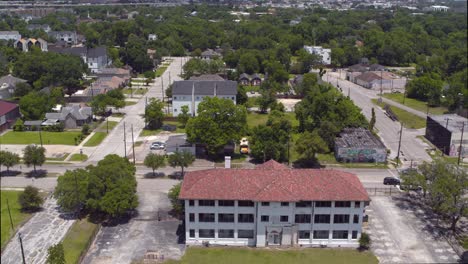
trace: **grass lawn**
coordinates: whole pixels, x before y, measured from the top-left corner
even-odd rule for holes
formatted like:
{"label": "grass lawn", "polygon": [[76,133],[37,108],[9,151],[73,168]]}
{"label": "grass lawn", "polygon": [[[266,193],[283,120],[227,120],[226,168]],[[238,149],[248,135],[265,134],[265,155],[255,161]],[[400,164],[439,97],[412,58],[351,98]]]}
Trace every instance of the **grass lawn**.
{"label": "grass lawn", "polygon": [[86,154],[82,154],[76,153],[77,154],[73,154],[70,158],[69,161],[86,161],[88,157]]}
{"label": "grass lawn", "polygon": [[[399,121],[403,124],[403,126],[407,128],[414,129],[424,128],[426,125],[426,120],[420,117],[394,106],[390,106],[390,108],[394,113],[397,117]],[[384,104],[378,104],[377,99],[372,99],[373,103],[383,108]]]}
{"label": "grass lawn", "polygon": [[96,146],[100,144],[104,139],[107,135],[107,133],[105,132],[95,132],[95,134],[88,140],[86,142],[84,145],[84,146],[89,147]]}
{"label": "grass lawn", "polygon": [[156,77],[160,77],[165,71],[167,68],[167,66],[161,66],[163,67],[158,67],[156,71],[155,70],[155,75]]}
{"label": "grass lawn", "polygon": [[141,95],[145,94],[148,90],[147,88],[135,88],[131,89],[127,88],[122,90],[123,92],[123,93],[128,95],[132,94],[132,90],[133,91],[133,95]]}
{"label": "grass lawn", "polygon": [[137,102],[133,101],[125,101],[125,106],[131,106],[137,104]]}
{"label": "grass lawn", "polygon": [[[142,137],[157,135],[159,133],[163,131],[162,129],[158,129],[154,130],[143,129],[139,136]],[[172,132],[174,133],[185,133],[185,128],[183,128],[181,127],[179,122],[175,121],[164,121],[163,124],[165,124],[176,125],[177,127],[175,131]]]}
{"label": "grass lawn", "polygon": [[[269,114],[263,114],[259,113],[249,112],[247,115],[247,123],[250,129],[254,127],[262,124],[265,125],[268,119]],[[294,112],[286,112],[285,114],[287,118],[291,121],[292,126],[295,127],[299,125],[299,122],[296,120]]]}
{"label": "grass lawn", "polygon": [[[422,112],[425,113],[427,112],[427,103],[416,99],[406,97],[404,105],[414,109]],[[382,96],[393,101],[403,104],[403,102],[404,94],[400,93],[387,93]],[[431,107],[430,106],[429,111],[430,114],[441,115],[448,111],[449,110],[445,107]]]}
{"label": "grass lawn", "polygon": [[109,129],[109,131],[116,127],[119,122],[115,121],[107,121],[109,122],[103,121],[99,128],[101,132],[102,131],[106,131],[107,129],[107,125]]}
{"label": "grass lawn", "polygon": [[328,153],[326,154],[317,154],[317,158],[320,164],[325,166],[328,165],[336,165],[341,167],[350,168],[369,168],[382,169],[386,169],[388,168],[387,164],[383,163],[341,163],[337,161],[334,155],[334,153]]}
{"label": "grass lawn", "polygon": [[7,207],[7,198],[9,203],[12,220],[14,228],[15,228],[20,224],[25,221],[33,215],[29,214],[20,212],[20,206],[18,203],[18,197],[21,192],[19,191],[0,191],[1,199],[1,248],[3,249],[9,239],[13,234],[11,227],[10,220]]}
{"label": "grass lawn", "polygon": [[[24,132],[10,131],[0,137],[2,144],[40,144],[40,139],[38,131],[30,131]],[[42,141],[44,145],[75,145],[75,141],[74,138],[79,136],[82,132],[71,132],[67,131],[63,132],[54,132],[42,131]]]}
{"label": "grass lawn", "polygon": [[52,157],[47,157],[46,160],[49,161],[63,161],[67,158],[70,153],[63,153],[63,154],[58,156]]}
{"label": "grass lawn", "polygon": [[244,263],[267,264],[307,264],[311,263],[342,264],[353,264],[378,263],[377,259],[371,252],[361,252],[351,249],[323,249],[315,248],[311,249],[269,250],[263,249],[215,248],[188,248],[185,254],[180,261],[169,261],[166,263],[183,264],[207,264],[214,263],[233,264]]}
{"label": "grass lawn", "polygon": [[77,263],[80,257],[84,252],[92,241],[91,240],[94,234],[97,230],[98,225],[94,224],[90,222],[86,219],[76,220],[65,236],[63,242],[66,263]]}

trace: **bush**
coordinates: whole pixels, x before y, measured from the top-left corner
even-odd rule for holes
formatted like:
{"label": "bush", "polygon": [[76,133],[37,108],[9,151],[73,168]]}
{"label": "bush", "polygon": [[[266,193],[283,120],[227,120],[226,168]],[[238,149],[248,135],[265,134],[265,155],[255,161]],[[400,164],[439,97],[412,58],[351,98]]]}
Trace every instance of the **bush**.
{"label": "bush", "polygon": [[368,250],[370,248],[371,242],[370,236],[366,233],[362,233],[360,238],[359,241],[359,248],[362,250]]}
{"label": "bush", "polygon": [[13,130],[16,131],[24,131],[24,122],[20,119],[18,119],[15,123],[13,127]]}
{"label": "bush", "polygon": [[81,131],[83,135],[88,135],[90,132],[90,126],[88,124],[84,124],[82,127],[82,131]]}
{"label": "bush", "polygon": [[64,248],[62,243],[59,243],[55,245],[48,248],[48,251],[47,264],[64,264],[66,263],[65,260]]}
{"label": "bush", "polygon": [[21,206],[22,210],[29,211],[34,211],[38,210],[41,206],[43,202],[43,198],[39,195],[39,191],[38,188],[31,186],[27,186],[24,191],[20,194],[18,198],[18,202]]}
{"label": "bush", "polygon": [[183,215],[184,209],[184,205],[183,201],[179,200],[179,196],[181,185],[180,183],[175,185],[169,190],[168,197],[171,202],[173,209],[175,214],[180,216]]}

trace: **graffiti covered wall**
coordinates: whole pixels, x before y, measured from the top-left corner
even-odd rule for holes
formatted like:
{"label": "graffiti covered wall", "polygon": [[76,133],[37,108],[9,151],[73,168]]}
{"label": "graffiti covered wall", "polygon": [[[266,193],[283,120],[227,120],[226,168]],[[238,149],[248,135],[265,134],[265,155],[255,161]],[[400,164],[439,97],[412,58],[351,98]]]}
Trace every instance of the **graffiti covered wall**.
{"label": "graffiti covered wall", "polygon": [[387,153],[386,149],[382,148],[339,148],[335,150],[336,159],[341,162],[385,162],[387,158]]}

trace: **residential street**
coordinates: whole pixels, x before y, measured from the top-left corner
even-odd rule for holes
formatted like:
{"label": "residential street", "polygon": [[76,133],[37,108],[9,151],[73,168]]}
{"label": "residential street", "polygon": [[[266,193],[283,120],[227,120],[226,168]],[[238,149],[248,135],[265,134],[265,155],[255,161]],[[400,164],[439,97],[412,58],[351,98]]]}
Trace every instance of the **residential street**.
{"label": "residential street", "polygon": [[[371,118],[371,109],[374,108],[376,116],[376,126],[378,133],[386,147],[391,150],[390,159],[396,158],[397,154],[399,142],[400,123],[392,120],[386,115],[382,109],[372,103],[370,99],[378,98],[377,92],[372,90],[367,89],[348,81],[342,79],[338,79],[338,73],[328,73],[322,78],[335,86],[339,85],[345,95],[349,95],[356,105],[362,109],[362,112],[368,120]],[[424,161],[429,161],[431,160],[430,156],[426,153],[425,149],[429,147],[427,144],[417,137],[418,136],[424,135],[424,129],[419,129],[421,130],[403,128],[400,152],[401,150],[400,158],[405,167],[409,167],[412,159],[414,166]],[[412,110],[414,111],[422,114],[418,111]]]}

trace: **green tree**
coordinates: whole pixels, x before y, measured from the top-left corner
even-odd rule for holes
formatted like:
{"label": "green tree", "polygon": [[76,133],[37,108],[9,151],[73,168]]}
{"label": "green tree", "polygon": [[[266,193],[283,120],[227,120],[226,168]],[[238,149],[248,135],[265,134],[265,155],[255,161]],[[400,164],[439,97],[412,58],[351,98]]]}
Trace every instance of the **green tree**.
{"label": "green tree", "polygon": [[47,264],[64,264],[66,263],[65,258],[64,248],[62,243],[58,243],[58,244],[52,246],[48,248],[48,251]]}
{"label": "green tree", "polygon": [[46,151],[44,147],[33,145],[28,145],[23,151],[23,159],[25,164],[29,167],[33,165],[35,175],[36,173],[36,166],[41,166],[45,161],[45,151]]}
{"label": "green tree", "polygon": [[441,96],[443,83],[438,77],[434,78],[430,76],[426,75],[414,79],[408,82],[406,89],[408,97],[422,100],[426,101],[431,105],[436,106],[440,104],[440,100]]}
{"label": "green tree", "polygon": [[94,96],[90,104],[92,108],[94,113],[97,115],[104,115],[107,109],[108,104],[109,106],[109,101],[108,96],[107,96],[104,94],[101,94]]}
{"label": "green tree", "polygon": [[372,108],[371,113],[371,119],[369,123],[369,129],[372,133],[373,132],[376,121],[376,117],[374,108]]}
{"label": "green tree", "polygon": [[27,83],[17,83],[15,88],[14,91],[14,96],[17,97],[21,97],[26,95],[30,92],[32,91],[32,87]]}
{"label": "green tree", "polygon": [[186,129],[188,140],[189,142],[206,144],[209,155],[217,155],[220,150],[227,144],[233,141],[236,142],[240,140],[246,128],[246,118],[247,114],[244,106],[235,105],[232,100],[215,97],[205,97],[198,107],[198,116],[190,119],[187,124]]}
{"label": "green tree", "polygon": [[151,129],[157,129],[161,127],[163,123],[164,114],[163,110],[164,106],[164,103],[157,99],[153,98],[151,98],[149,103],[146,107],[144,116],[145,122],[146,123],[148,128]]}
{"label": "green tree", "polygon": [[181,123],[182,127],[185,128],[189,119],[190,119],[189,109],[187,105],[183,105],[181,108],[181,112],[177,117],[179,123]]}
{"label": "green tree", "polygon": [[153,173],[153,176],[155,176],[155,170],[164,166],[165,166],[165,158],[164,156],[153,153],[149,153],[145,158],[144,161],[144,165],[152,169]]}
{"label": "green tree", "polygon": [[287,138],[281,136],[281,131],[275,131],[272,127],[263,125],[258,126],[253,128],[249,142],[250,144],[250,153],[252,157],[258,161],[266,161],[272,159],[279,161],[286,160],[287,144]]}
{"label": "green tree", "polygon": [[18,202],[23,210],[26,211],[37,211],[41,206],[43,202],[43,198],[40,196],[38,188],[31,186],[27,186],[24,190],[18,197]]}
{"label": "green tree", "polygon": [[57,204],[61,207],[60,208],[66,212],[76,212],[82,209],[86,205],[88,194],[88,186],[89,174],[88,170],[84,169],[77,169],[72,171],[68,170],[61,176],[57,180],[57,185],[54,191],[54,196],[57,200]]}
{"label": "green tree", "polygon": [[316,157],[316,153],[324,153],[329,151],[328,147],[326,143],[319,135],[317,129],[312,132],[306,131],[299,138],[296,143],[296,151],[300,154],[304,164],[314,164],[317,162]]}
{"label": "green tree", "polygon": [[191,153],[187,151],[177,151],[172,154],[168,156],[168,162],[170,166],[174,168],[179,167],[181,168],[182,178],[184,175],[184,168],[185,168],[191,165],[195,160],[195,156]]}
{"label": "green tree", "polygon": [[53,101],[49,100],[48,96],[43,93],[33,91],[33,92],[29,93],[21,98],[19,104],[20,110],[25,120],[42,120],[44,117],[46,112],[50,111],[53,105]]}
{"label": "green tree", "polygon": [[14,166],[18,164],[20,160],[20,158],[18,154],[7,151],[0,151],[0,166],[6,166],[7,168],[7,173],[9,170],[9,168]]}
{"label": "green tree", "polygon": [[259,72],[260,68],[259,63],[256,57],[251,53],[245,53],[240,56],[240,57],[238,65],[238,72],[240,73],[244,73],[251,74]]}
{"label": "green tree", "polygon": [[17,119],[13,127],[13,130],[16,131],[24,131],[24,121],[21,119]]}
{"label": "green tree", "polygon": [[361,236],[359,240],[359,244],[360,248],[364,250],[368,250],[369,249],[371,245],[371,241],[370,236],[366,233],[361,233]]}
{"label": "green tree", "polygon": [[169,190],[168,195],[169,200],[171,201],[172,207],[175,213],[180,216],[183,215],[184,209],[184,204],[182,200],[179,200],[179,196],[181,187],[181,183],[178,183],[175,185]]}

